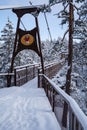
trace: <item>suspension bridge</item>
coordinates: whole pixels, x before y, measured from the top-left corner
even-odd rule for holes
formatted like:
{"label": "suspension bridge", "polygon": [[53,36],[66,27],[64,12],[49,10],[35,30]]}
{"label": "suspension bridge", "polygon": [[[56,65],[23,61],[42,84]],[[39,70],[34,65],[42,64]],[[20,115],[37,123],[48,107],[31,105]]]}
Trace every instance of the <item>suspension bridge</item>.
{"label": "suspension bridge", "polygon": [[[5,128],[4,127],[8,130],[9,130],[9,127],[11,127],[11,129],[18,129],[18,125],[19,127],[19,129],[23,129],[23,130],[26,128],[26,130],[28,129],[33,130],[38,128],[38,130],[40,129],[45,130],[49,129],[60,130],[86,130],[87,128],[87,118],[73,98],[71,97],[55,84],[51,79],[61,68],[63,64],[64,63],[52,63],[50,64],[45,66],[45,74],[42,73],[42,70],[39,64],[33,65],[29,65],[21,66],[14,68],[14,70],[12,74],[11,73],[3,74],[2,75],[7,77],[10,75],[14,76],[13,77],[11,82],[13,86],[15,85],[16,87],[11,87],[6,89],[6,96],[5,93],[3,97],[2,96],[2,92],[0,95],[1,95],[0,103],[3,109],[3,105],[8,104],[9,102],[9,106],[6,106],[6,108],[5,112],[1,113],[2,111],[0,112],[2,115],[6,117],[3,117],[5,121],[3,123],[2,121],[2,117],[0,120],[2,122],[1,126],[1,128]],[[62,118],[63,112],[64,101],[65,102],[68,104],[68,114],[66,120],[67,120],[67,124],[66,128],[64,128],[62,123],[63,117]],[[38,125],[33,126],[37,121],[38,123]],[[24,127],[22,123],[24,122],[25,124],[25,128]],[[11,111],[11,114],[8,107],[10,107]],[[14,120],[13,115],[14,115],[16,120]],[[8,84],[8,77],[7,79],[7,86]],[[3,103],[2,98],[5,100]],[[38,115],[39,117],[41,119],[38,119]],[[10,89],[11,88],[11,92],[10,94]],[[31,123],[30,119],[33,122]],[[48,126],[47,123],[47,122],[49,122]],[[19,122],[19,118],[21,118],[20,120]],[[26,118],[28,118],[28,122],[27,120]],[[16,113],[14,112],[19,111]],[[10,121],[13,120],[13,122]],[[12,100],[13,102],[10,101]],[[20,123],[19,125],[17,124]],[[14,98],[14,102],[13,100]],[[15,105],[16,103],[16,107]],[[31,112],[31,116],[30,114]],[[40,116],[41,114],[41,118]],[[44,123],[44,127],[43,125]]]}
{"label": "suspension bridge", "polygon": [[[48,65],[44,65],[41,47],[41,43],[39,31],[38,21],[37,17],[42,9],[42,7],[36,7],[32,6],[34,7],[22,8],[12,8],[14,9],[12,11],[16,14],[18,18],[16,34],[14,43],[14,47],[11,65],[10,72],[8,73],[0,74],[0,76],[5,76],[7,79],[7,89],[1,89],[0,94],[0,105],[1,103],[0,112],[0,130],[36,130],[34,129],[43,130],[87,130],[87,118],[73,98],[71,97],[54,83],[51,79],[61,68],[63,64],[64,63],[52,63]],[[21,67],[13,67],[14,61],[17,54],[24,49],[30,49],[36,52],[40,58],[41,60],[41,64],[20,66]],[[18,26],[20,26],[21,18],[25,13],[29,13],[33,15],[35,19],[36,25],[32,30],[23,30]],[[68,111],[67,116],[64,116],[64,104],[66,104]],[[9,87],[11,86],[16,86],[14,87]],[[46,19],[46,14],[45,17]],[[47,18],[46,21],[47,23]]]}

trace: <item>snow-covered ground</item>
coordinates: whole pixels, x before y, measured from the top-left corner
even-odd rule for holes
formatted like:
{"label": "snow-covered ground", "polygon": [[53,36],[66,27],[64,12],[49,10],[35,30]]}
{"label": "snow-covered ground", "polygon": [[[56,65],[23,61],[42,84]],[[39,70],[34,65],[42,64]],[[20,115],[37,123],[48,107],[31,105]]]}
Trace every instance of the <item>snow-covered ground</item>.
{"label": "snow-covered ground", "polygon": [[52,109],[48,100],[43,89],[41,88],[37,88],[37,80],[35,77],[35,79],[27,83],[21,87],[13,87],[0,89],[0,130],[60,130],[59,124],[58,123],[53,112],[52,113]]}

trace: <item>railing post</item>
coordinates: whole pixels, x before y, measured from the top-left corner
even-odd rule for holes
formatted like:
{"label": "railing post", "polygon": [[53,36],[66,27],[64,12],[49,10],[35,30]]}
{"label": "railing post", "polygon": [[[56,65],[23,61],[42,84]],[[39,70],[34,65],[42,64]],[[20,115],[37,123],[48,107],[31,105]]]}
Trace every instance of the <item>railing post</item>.
{"label": "railing post", "polygon": [[72,129],[73,127],[73,118],[72,120],[73,116],[72,118],[73,114],[72,116],[72,111],[69,105],[69,130],[74,130]]}
{"label": "railing post", "polygon": [[17,79],[16,74],[16,69],[14,69],[14,85],[16,86],[17,85],[16,80],[17,82],[16,77]]}
{"label": "railing post", "polygon": [[7,79],[7,87],[10,87],[11,83],[11,82],[10,79],[11,81],[11,77],[8,72]]}
{"label": "railing post", "polygon": [[[66,115],[68,108],[68,104],[65,102],[64,101],[64,106],[62,119],[62,124],[66,129],[67,125],[67,113]],[[65,113],[64,114],[64,112],[65,112]]]}
{"label": "railing post", "polygon": [[36,74],[35,70],[36,72],[36,66],[34,64],[33,69],[33,78],[34,78]]}
{"label": "railing post", "polygon": [[9,87],[8,75],[6,77],[7,83],[7,87]]}
{"label": "railing post", "polygon": [[39,73],[40,75],[40,70],[38,68],[38,88],[40,88],[40,76]]}
{"label": "railing post", "polygon": [[46,86],[47,88],[47,98],[48,96],[48,90],[49,92],[48,87],[48,82]]}
{"label": "railing post", "polygon": [[27,65],[26,68],[26,83],[28,81],[27,74]]}
{"label": "railing post", "polygon": [[55,101],[55,90],[53,88],[53,111],[54,113]]}

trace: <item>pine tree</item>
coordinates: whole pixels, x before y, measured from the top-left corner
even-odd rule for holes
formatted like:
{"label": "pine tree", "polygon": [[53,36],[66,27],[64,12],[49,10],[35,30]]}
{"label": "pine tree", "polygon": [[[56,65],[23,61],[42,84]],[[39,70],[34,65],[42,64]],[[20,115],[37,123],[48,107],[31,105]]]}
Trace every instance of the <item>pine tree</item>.
{"label": "pine tree", "polygon": [[81,6],[78,10],[79,17],[75,22],[75,29],[74,36],[77,38],[83,40],[81,41],[86,41],[87,39],[87,2],[84,2],[82,6],[81,4]]}
{"label": "pine tree", "polygon": [[3,53],[4,51],[3,55],[3,59],[2,64],[3,62],[2,67],[2,72],[7,72],[9,69],[12,55],[13,47],[14,43],[13,45],[14,40],[14,36],[13,25],[11,21],[10,21],[8,17],[8,20],[5,26],[1,32],[1,36],[0,41],[3,42]]}

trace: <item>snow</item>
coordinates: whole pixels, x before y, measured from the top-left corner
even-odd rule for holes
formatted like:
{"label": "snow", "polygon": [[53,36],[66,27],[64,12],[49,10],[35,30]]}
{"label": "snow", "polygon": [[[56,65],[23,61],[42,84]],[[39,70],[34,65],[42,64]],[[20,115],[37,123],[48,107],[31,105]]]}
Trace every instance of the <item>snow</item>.
{"label": "snow", "polygon": [[79,74],[74,72],[73,74],[72,72],[72,76],[77,77],[79,77]]}
{"label": "snow", "polygon": [[34,78],[34,79],[28,82],[23,85],[22,86],[22,87],[31,88],[38,88],[37,77]]}
{"label": "snow", "polygon": [[20,87],[13,87],[0,89],[0,124],[0,130],[61,130],[61,129],[53,112],[49,102],[43,89],[41,88],[37,88],[37,78],[35,78],[35,79],[31,81]]}
{"label": "snow", "polygon": [[32,63],[34,64],[30,64],[19,66],[15,67],[15,69],[17,69],[29,67],[29,68],[33,66],[38,67],[40,65],[36,63]]}
{"label": "snow", "polygon": [[0,10],[10,9],[17,8],[21,8],[21,6],[15,5],[11,5],[7,6],[0,6]]}

